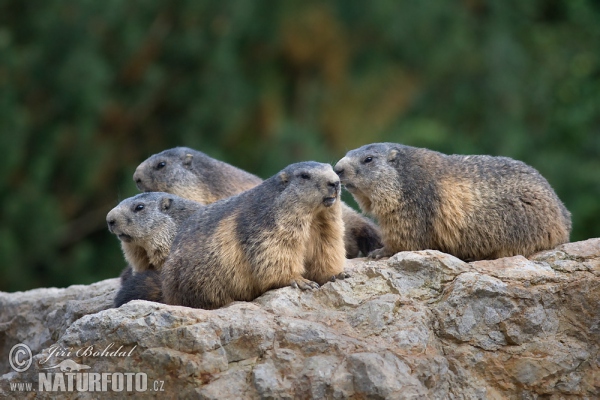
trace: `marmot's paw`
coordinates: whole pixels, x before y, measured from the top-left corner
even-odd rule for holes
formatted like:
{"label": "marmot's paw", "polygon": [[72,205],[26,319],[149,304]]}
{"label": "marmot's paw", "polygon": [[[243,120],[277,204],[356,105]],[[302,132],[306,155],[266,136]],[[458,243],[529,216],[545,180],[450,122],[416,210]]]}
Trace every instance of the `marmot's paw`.
{"label": "marmot's paw", "polygon": [[301,277],[297,278],[296,278],[291,281],[290,286],[291,286],[295,288],[299,288],[302,290],[308,290],[317,289],[320,287],[318,283],[309,280]]}
{"label": "marmot's paw", "polygon": [[339,279],[345,279],[351,277],[349,276],[351,275],[346,272],[342,272],[336,275],[333,275],[330,279],[331,282],[334,282]]}
{"label": "marmot's paw", "polygon": [[385,249],[385,246],[384,248],[380,248],[372,251],[368,254],[368,258],[377,260],[382,258],[385,257],[389,257],[395,253],[391,253]]}

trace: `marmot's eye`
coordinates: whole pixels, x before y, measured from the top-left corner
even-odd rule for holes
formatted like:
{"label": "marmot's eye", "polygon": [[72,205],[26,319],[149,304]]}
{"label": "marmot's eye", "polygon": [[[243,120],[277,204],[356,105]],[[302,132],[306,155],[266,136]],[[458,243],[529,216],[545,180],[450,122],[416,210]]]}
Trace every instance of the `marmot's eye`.
{"label": "marmot's eye", "polygon": [[310,175],[307,173],[302,173],[301,176],[302,179],[306,179],[306,180],[310,179]]}
{"label": "marmot's eye", "polygon": [[135,208],[134,210],[135,212],[140,211],[144,209],[144,205],[142,204],[138,204]]}
{"label": "marmot's eye", "polygon": [[368,163],[372,161],[373,159],[373,157],[369,156],[370,157],[366,157],[363,161],[363,163]]}
{"label": "marmot's eye", "polygon": [[157,170],[162,168],[166,166],[166,162],[163,161],[159,163],[156,166],[156,168]]}

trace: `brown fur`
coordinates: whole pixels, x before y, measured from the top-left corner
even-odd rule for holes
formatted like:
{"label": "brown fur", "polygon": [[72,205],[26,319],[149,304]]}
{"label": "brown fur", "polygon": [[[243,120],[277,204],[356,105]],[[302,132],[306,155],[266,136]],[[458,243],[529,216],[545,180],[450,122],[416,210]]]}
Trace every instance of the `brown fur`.
{"label": "brown fur", "polygon": [[254,188],[240,194],[212,204],[192,216],[176,237],[169,257],[165,263],[162,273],[164,300],[169,304],[211,309],[221,307],[235,300],[250,301],[269,290],[290,285],[306,289],[315,288],[329,280],[336,277],[345,277],[343,270],[345,261],[338,179],[329,165],[309,162],[292,165]]}
{"label": "brown fur", "polygon": [[345,255],[343,251],[331,251],[331,249],[337,249],[344,248],[343,234],[345,227],[342,218],[342,212],[343,208],[339,209],[341,204],[338,200],[334,206],[322,210],[316,214],[310,228],[305,253],[305,273],[303,276],[322,285],[333,277],[338,275],[343,272],[343,266],[345,262]]}
{"label": "brown fur", "polygon": [[551,248],[568,241],[571,227],[570,214],[544,178],[534,169],[521,162],[504,157],[445,155],[434,151],[389,143],[366,145],[350,152],[334,167],[342,182],[353,195],[363,210],[375,216],[380,224],[383,236],[384,247],[371,253],[374,258],[389,256],[399,251],[410,250],[437,249],[467,260],[498,258],[520,254],[527,256],[537,251]]}
{"label": "brown fur", "polygon": [[[166,150],[152,156],[139,165],[134,174],[134,180],[139,190],[144,191],[163,191],[206,204],[232,196],[259,185],[263,181],[256,176],[223,162],[216,160],[201,152],[186,147],[179,147]],[[342,208],[343,221],[346,227],[344,239],[347,258],[358,257],[361,252],[365,255],[371,251],[383,246],[379,229],[372,221],[358,213],[350,207],[343,203]]]}

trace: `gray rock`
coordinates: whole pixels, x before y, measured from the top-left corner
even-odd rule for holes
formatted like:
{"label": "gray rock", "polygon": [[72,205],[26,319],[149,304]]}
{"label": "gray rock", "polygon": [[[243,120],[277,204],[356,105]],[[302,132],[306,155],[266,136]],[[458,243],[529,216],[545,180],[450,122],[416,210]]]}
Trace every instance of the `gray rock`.
{"label": "gray rock", "polygon": [[[117,309],[109,308],[117,286],[116,279],[89,286],[63,289],[41,289],[23,293],[0,294],[3,374],[0,378],[0,395],[14,397],[10,384],[32,382],[37,390],[40,372],[67,359],[90,367],[86,373],[147,374],[146,391],[102,391],[102,398],[140,397],[221,399],[298,398],[467,399],[600,397],[600,238],[567,245],[531,256],[467,263],[437,251],[403,252],[383,261],[352,260],[348,262],[349,279],[325,284],[320,290],[305,292],[290,288],[274,290],[249,303],[237,302],[218,310],[200,310],[135,300]],[[12,346],[22,341],[32,345],[33,365],[25,372],[11,371],[6,356]],[[97,398],[97,392],[37,392],[28,393],[30,398]],[[84,356],[75,353],[92,348]],[[59,348],[72,354],[56,353]]]}
{"label": "gray rock", "polygon": [[12,346],[18,343],[25,343],[30,347],[32,352],[37,352],[57,341],[73,322],[85,315],[94,313],[112,307],[115,293],[119,286],[119,279],[115,278],[95,283],[89,286],[79,285],[74,285],[64,289],[50,288],[37,289],[24,292],[8,293],[0,292],[0,356],[0,374],[9,370],[8,355]]}

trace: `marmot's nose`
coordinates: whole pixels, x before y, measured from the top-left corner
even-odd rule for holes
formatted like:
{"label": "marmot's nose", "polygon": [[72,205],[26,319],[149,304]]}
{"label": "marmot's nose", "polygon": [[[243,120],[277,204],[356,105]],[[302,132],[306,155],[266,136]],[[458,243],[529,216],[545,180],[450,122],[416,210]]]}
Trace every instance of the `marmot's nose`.
{"label": "marmot's nose", "polygon": [[335,190],[337,192],[340,188],[340,182],[338,181],[328,182],[328,187]]}
{"label": "marmot's nose", "polygon": [[144,174],[143,173],[140,167],[142,166],[140,165],[135,171],[133,175],[133,179],[135,183],[139,190],[143,190],[141,186],[143,185],[142,179]]}
{"label": "marmot's nose", "polygon": [[110,226],[108,227],[113,227],[116,223],[116,219],[112,218],[108,219],[107,220],[107,224]]}
{"label": "marmot's nose", "polygon": [[337,165],[334,168],[334,172],[340,177],[342,177],[344,173],[344,168]]}
{"label": "marmot's nose", "polygon": [[138,185],[141,183],[141,178],[137,171],[136,171],[133,176],[133,179],[137,186]]}

